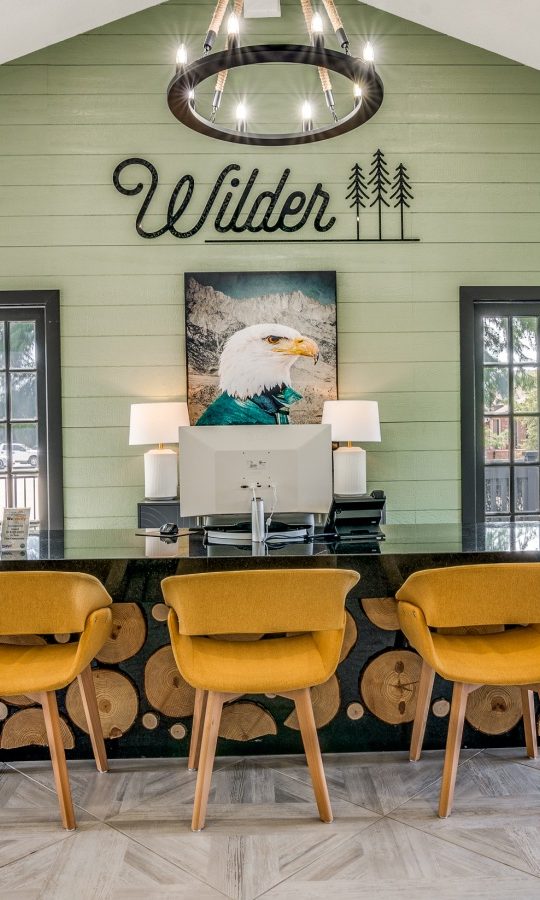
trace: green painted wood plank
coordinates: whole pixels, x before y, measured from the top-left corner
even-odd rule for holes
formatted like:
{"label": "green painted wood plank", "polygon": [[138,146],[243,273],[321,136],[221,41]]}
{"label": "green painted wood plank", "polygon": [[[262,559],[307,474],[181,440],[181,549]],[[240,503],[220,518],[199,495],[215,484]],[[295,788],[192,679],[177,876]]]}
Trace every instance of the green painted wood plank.
{"label": "green painted wood plank", "polygon": [[145,447],[135,446],[129,446],[129,426],[119,426],[101,427],[97,429],[67,427],[63,429],[63,447],[64,461],[71,458],[75,459],[89,455],[93,457],[104,457],[110,459],[117,457],[140,456]]}
{"label": "green painted wood plank", "polygon": [[460,450],[460,430],[458,422],[405,422],[393,423],[387,422],[382,425],[381,431],[382,435],[381,451],[402,451],[413,450],[417,451],[444,450]]}
{"label": "green painted wood plank", "polygon": [[[409,273],[421,270],[431,273],[442,271],[455,273],[456,291],[460,283],[479,283],[471,278],[471,273],[504,272],[506,284],[513,273],[532,272],[538,264],[538,247],[534,244],[512,243],[503,248],[496,244],[417,244],[404,246],[392,243],[381,245],[363,244],[353,256],[347,244],[324,245],[324,268],[337,270],[341,274],[354,273],[359,284],[364,272],[381,271]],[[193,243],[171,246],[142,240],[138,246],[100,246],[98,254],[93,246],[33,247],[0,247],[0,270],[4,276],[61,276],[141,274],[176,275],[179,279],[184,271],[204,271],[208,266],[209,245]],[[286,244],[265,244],[263,258],[247,252],[245,245],[212,245],[212,269],[218,271],[249,271],[272,270],[297,271],[303,267],[318,269],[321,265],[320,247],[311,243],[294,245],[294,259]]]}
{"label": "green painted wood plank", "polygon": [[400,480],[431,481],[445,481],[449,480],[454,481],[460,478],[460,466],[459,453],[455,451],[420,451],[410,452],[404,451],[380,452],[370,448],[369,453],[369,479],[382,482]]}
{"label": "green painted wood plank", "polygon": [[135,395],[142,396],[146,394],[157,396],[185,391],[185,365],[160,365],[158,359],[152,366],[128,365],[103,366],[99,365],[86,367],[80,366],[75,367],[63,366],[62,371],[63,397],[127,397]]}
{"label": "green painted wood plank", "polygon": [[34,65],[0,65],[0,94],[45,94],[47,91],[47,67]]}
{"label": "green painted wood plank", "polygon": [[185,363],[183,343],[178,335],[162,334],[163,335],[129,336],[109,336],[71,337],[62,349],[62,365],[71,367],[110,366],[120,363],[131,365],[138,363],[141,367],[158,365],[173,366]]}
{"label": "green painted wood plank", "polygon": [[[185,43],[188,53],[188,60],[193,60],[202,55],[202,45],[208,23],[202,19],[186,33],[112,35],[104,33],[83,34],[47,47],[21,59],[21,65],[105,65],[166,65],[169,61],[172,75],[177,46],[181,42]],[[370,36],[375,50],[377,66],[392,65],[483,65],[513,67],[515,63],[501,56],[441,34],[399,35],[385,34],[380,40],[376,32]],[[266,21],[266,28],[262,27],[258,19],[242,21],[242,41],[244,45],[285,42],[296,44],[308,44],[305,25],[300,21],[292,23],[284,17]],[[352,55],[360,55],[366,39],[365,32],[360,33],[355,19],[348,29]],[[296,79],[302,78],[306,68],[297,66]],[[328,46],[334,46],[333,38],[328,38]],[[276,78],[274,66],[271,77]]]}
{"label": "green painted wood plank", "polygon": [[[79,125],[75,127],[66,126],[0,125],[0,144],[4,155],[23,154],[40,156],[43,152],[65,155],[74,154],[110,154],[114,152],[128,156],[133,154],[135,147],[141,155],[153,154],[158,148],[161,153],[178,153],[180,143],[185,154],[200,152],[202,143],[207,153],[210,144],[188,129],[182,129],[176,121],[168,125]],[[503,124],[455,125],[409,124],[404,126],[379,124],[375,118],[365,126],[365,135],[374,147],[381,146],[388,157],[398,155],[400,159],[412,151],[434,152],[515,153],[537,153],[540,142],[540,124]],[[340,137],[340,149],[345,154],[354,154],[357,146],[357,138],[354,132]],[[252,151],[246,146],[239,145],[234,155],[243,159],[252,155]],[[291,147],[289,159],[293,164],[297,150]],[[218,159],[223,157],[220,149]]]}
{"label": "green painted wood plank", "polygon": [[[515,153],[426,153],[417,148],[406,155],[400,154],[409,168],[415,185],[426,185],[427,190],[450,184],[491,183],[495,185],[540,182],[540,153],[523,154]],[[124,158],[121,153],[97,155],[63,155],[46,153],[42,155],[0,156],[0,185],[38,185],[73,186],[101,184],[111,188],[114,168]],[[309,176],[309,182],[314,184],[313,169],[315,162],[317,178],[324,184],[345,184],[354,161],[367,168],[377,144],[370,141],[365,144],[367,152],[360,152],[356,147],[352,152],[331,154],[295,151],[293,157],[282,152],[271,155],[261,149],[253,159],[240,160],[241,168],[240,175],[247,180],[253,167],[259,168],[261,181],[276,185],[285,167],[291,168],[291,183],[300,183]],[[193,175],[198,186],[213,183],[224,165],[223,152],[210,155],[204,153],[185,159],[176,153],[166,155],[154,150],[147,156],[159,171],[160,187],[171,186],[164,193],[170,197],[172,187],[186,171]],[[130,179],[125,179],[128,184],[136,177],[145,184],[150,183],[146,169],[133,169]]]}
{"label": "green painted wood plank", "polygon": [[[340,319],[346,313],[345,304],[365,303],[376,304],[389,302],[411,304],[412,300],[421,307],[418,312],[417,329],[422,330],[421,320],[429,321],[431,303],[457,304],[460,284],[491,285],[540,285],[540,271],[521,270],[517,272],[485,270],[470,272],[456,270],[428,272],[373,272],[349,273],[337,272],[337,287]],[[62,309],[91,305],[95,307],[143,305],[147,304],[183,306],[183,274],[178,272],[173,274],[107,275],[92,273],[84,275],[70,275],[60,274],[52,276],[37,275],[10,276],[0,275],[0,289],[22,290],[47,288],[60,290]],[[315,268],[318,262],[311,260],[310,267]]]}
{"label": "green painted wood plank", "polygon": [[96,517],[102,520],[108,517],[131,517],[131,522],[135,522],[137,500],[141,499],[143,493],[142,486],[122,487],[112,486],[104,490],[102,486],[85,487],[84,489],[76,488],[65,488],[64,493],[65,516],[68,521],[73,518],[89,519]]}
{"label": "green painted wood plank", "polygon": [[105,429],[111,427],[116,428],[121,426],[128,429],[129,425],[131,403],[185,399],[185,391],[182,397],[167,394],[161,395],[142,394],[119,398],[111,397],[85,398],[74,398],[64,397],[62,402],[64,434],[67,429]]}
{"label": "green painted wood plank", "polygon": [[95,337],[120,334],[127,335],[179,335],[184,333],[184,314],[178,305],[159,306],[152,297],[147,305],[101,309],[98,316],[93,306],[85,307],[79,306],[62,310],[61,323],[62,338],[85,337]]}
{"label": "green painted wood plank", "polygon": [[[339,307],[338,329],[344,332],[360,332],[383,331],[387,329],[390,321],[394,331],[419,331],[458,332],[459,324],[457,303],[442,303],[434,301],[428,304],[422,303],[349,302]],[[340,291],[339,299],[342,299]]]}
{"label": "green painted wood plank", "polygon": [[[375,394],[387,391],[422,391],[436,388],[441,391],[455,391],[459,389],[459,372],[457,359],[447,362],[390,362],[377,360],[376,362],[340,362],[338,368],[338,379],[340,396],[347,394],[351,397],[367,392]],[[338,333],[338,358],[341,358],[342,335]]]}
{"label": "green painted wood plank", "polygon": [[129,456],[113,458],[105,458],[81,457],[77,459],[66,459],[64,465],[64,486],[67,491],[73,488],[112,487],[120,488],[125,487],[141,487],[144,483],[144,473],[143,456],[140,452],[138,456]]}
{"label": "green painted wood plank", "polygon": [[420,360],[438,362],[446,360],[455,361],[458,357],[458,332],[450,332],[415,333],[409,332],[392,333],[388,332],[370,333],[366,334],[358,332],[351,334],[341,334],[339,347],[341,363],[354,362],[359,359],[365,362],[378,362],[385,359],[403,362]]}
{"label": "green painted wood plank", "polygon": [[[103,529],[105,524],[108,529],[117,529],[134,528],[136,521],[136,504],[133,511],[129,515],[121,516],[116,515],[105,517],[101,515],[90,517],[86,516],[81,518],[66,516],[64,520],[66,532],[72,531],[92,529]],[[79,557],[84,551],[77,550],[77,553],[71,553],[72,558]],[[88,552],[89,557],[95,556],[95,551],[91,548]]]}
{"label": "green painted wood plank", "polygon": [[[540,89],[540,73],[522,66],[515,65],[395,65],[388,62],[378,67],[387,92],[394,94],[427,93],[467,94],[490,93],[538,93]],[[172,74],[173,53],[170,65],[165,61],[155,65],[133,65],[85,66],[69,65],[47,66],[48,92],[52,94],[119,93],[152,93],[163,95]],[[251,83],[254,94],[273,93],[266,74],[257,72],[253,75]],[[294,69],[290,77],[291,89],[298,85],[298,70]],[[15,84],[17,79],[16,75],[9,77],[9,85]],[[15,71],[23,67],[5,65]]]}
{"label": "green painted wood plank", "polygon": [[[40,95],[0,94],[0,121],[4,124],[116,124],[121,123],[170,124],[171,116],[164,91],[161,95],[149,93],[134,94]],[[392,94],[386,98],[377,116],[379,123],[390,124],[426,123],[430,124],[465,123],[538,123],[540,119],[540,94],[475,94],[456,96],[452,94],[416,94],[403,95]],[[260,107],[266,122],[280,122],[283,117],[284,98],[281,94],[265,95]],[[347,86],[340,90],[336,83],[334,94],[343,114],[349,109],[351,93]],[[309,92],[320,117],[324,118],[327,114],[318,93],[311,88]],[[298,113],[297,89],[287,105],[292,118]],[[199,90],[197,96],[201,97],[206,112],[213,92]]]}

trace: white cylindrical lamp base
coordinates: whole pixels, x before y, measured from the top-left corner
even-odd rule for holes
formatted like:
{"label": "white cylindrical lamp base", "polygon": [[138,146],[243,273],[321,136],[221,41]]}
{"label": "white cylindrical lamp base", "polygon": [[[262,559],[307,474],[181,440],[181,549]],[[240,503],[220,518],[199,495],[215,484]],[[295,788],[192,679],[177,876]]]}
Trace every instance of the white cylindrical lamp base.
{"label": "white cylindrical lamp base", "polygon": [[156,448],[148,451],[144,454],[145,498],[150,500],[175,499],[178,495],[178,455],[174,450],[165,448]]}
{"label": "white cylindrical lamp base", "polygon": [[338,447],[333,454],[334,490],[334,494],[341,495],[356,495],[365,494],[367,490],[366,477],[366,452],[361,447]]}

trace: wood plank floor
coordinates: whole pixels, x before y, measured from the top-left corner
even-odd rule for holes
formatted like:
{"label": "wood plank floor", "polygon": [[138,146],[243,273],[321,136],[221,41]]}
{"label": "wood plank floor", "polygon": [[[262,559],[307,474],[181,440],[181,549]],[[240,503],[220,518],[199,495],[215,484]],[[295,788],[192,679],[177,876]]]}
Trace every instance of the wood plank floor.
{"label": "wood plank floor", "polygon": [[479,900],[539,900],[540,888],[540,763],[527,760],[521,749],[462,753],[453,815],[445,821],[435,817],[443,754],[427,753],[419,763],[411,764],[403,753],[327,755],[324,760],[336,820],[330,826],[319,822],[303,757],[223,758],[216,762],[205,831],[191,834],[190,822],[195,780],[184,759],[112,761],[110,774],[99,775],[90,762],[71,762],[69,768],[79,829],[71,834],[61,829],[49,763],[0,764],[0,897],[12,900],[219,900],[225,897],[234,900],[347,900],[351,899],[450,900],[475,897]]}

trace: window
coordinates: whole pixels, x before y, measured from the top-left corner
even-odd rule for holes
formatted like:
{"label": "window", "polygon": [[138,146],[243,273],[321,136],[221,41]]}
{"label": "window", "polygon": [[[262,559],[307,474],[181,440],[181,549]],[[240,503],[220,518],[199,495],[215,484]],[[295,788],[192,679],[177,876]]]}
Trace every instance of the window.
{"label": "window", "polygon": [[0,292],[0,506],[30,507],[31,521],[44,529],[57,530],[63,528],[63,505],[60,376],[59,297],[57,292]]}
{"label": "window", "polygon": [[461,408],[462,430],[462,505],[464,522],[524,522],[540,518],[540,457],[539,434],[540,410],[539,398],[540,288],[468,288],[461,288]]}

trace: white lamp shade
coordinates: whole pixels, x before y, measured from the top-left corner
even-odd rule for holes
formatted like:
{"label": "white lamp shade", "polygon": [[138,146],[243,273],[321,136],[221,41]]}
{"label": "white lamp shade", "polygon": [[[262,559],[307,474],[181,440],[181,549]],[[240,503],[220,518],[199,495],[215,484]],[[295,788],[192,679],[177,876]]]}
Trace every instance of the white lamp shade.
{"label": "white lamp shade", "polygon": [[137,445],[167,443],[178,444],[178,427],[190,426],[187,402],[158,402],[156,403],[131,404],[129,441],[129,445]]}
{"label": "white lamp shade", "polygon": [[337,400],[335,401],[325,401],[323,408],[322,424],[330,424],[332,441],[336,442],[345,441],[380,442],[381,438],[378,405],[377,401],[347,400]]}

